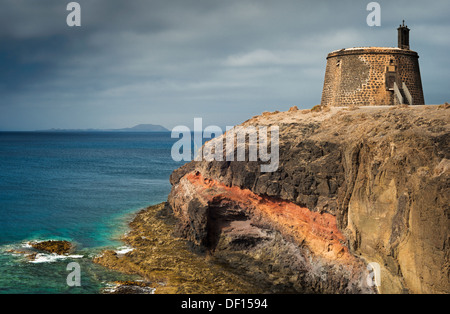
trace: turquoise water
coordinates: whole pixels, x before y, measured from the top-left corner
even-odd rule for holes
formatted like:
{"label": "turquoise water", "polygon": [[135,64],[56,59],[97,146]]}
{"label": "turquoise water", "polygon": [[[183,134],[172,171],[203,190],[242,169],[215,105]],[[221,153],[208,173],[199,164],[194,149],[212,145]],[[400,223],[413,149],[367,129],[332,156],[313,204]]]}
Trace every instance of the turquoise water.
{"label": "turquoise water", "polygon": [[[117,239],[126,231],[127,223],[136,211],[149,205],[165,201],[170,190],[169,176],[171,172],[182,164],[173,161],[169,152],[175,140],[170,138],[170,133],[75,133],[1,132],[0,137],[0,293],[97,293],[110,281],[130,278],[91,263],[92,258],[104,248],[119,248],[123,244]],[[76,252],[64,259],[56,259],[53,255],[42,256],[33,264],[24,255],[11,253],[11,249],[21,250],[28,241],[48,239],[68,240],[76,244]],[[66,270],[67,264],[74,261],[81,265],[81,287],[69,287],[65,282],[70,271]]]}

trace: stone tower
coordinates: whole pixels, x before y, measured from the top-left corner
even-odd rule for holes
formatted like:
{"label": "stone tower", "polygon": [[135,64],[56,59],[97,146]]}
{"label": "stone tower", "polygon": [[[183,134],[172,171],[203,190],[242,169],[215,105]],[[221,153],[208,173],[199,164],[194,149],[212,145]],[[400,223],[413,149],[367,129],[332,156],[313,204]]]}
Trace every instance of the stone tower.
{"label": "stone tower", "polygon": [[409,37],[409,28],[404,23],[398,27],[398,47],[370,47],[350,48],[334,51],[328,54],[321,104],[327,106],[348,106],[352,105],[363,106],[384,106],[400,104],[423,105],[424,100],[417,52],[410,50]]}

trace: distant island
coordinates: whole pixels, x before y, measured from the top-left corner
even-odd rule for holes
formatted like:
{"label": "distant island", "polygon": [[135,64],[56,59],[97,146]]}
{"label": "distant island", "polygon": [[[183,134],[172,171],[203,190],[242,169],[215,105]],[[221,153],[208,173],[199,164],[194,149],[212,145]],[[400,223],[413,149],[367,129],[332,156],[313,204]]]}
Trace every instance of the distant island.
{"label": "distant island", "polygon": [[114,129],[63,129],[55,128],[44,130],[38,130],[35,132],[168,132],[170,131],[166,128],[160,125],[148,124],[140,124],[133,127],[128,128]]}

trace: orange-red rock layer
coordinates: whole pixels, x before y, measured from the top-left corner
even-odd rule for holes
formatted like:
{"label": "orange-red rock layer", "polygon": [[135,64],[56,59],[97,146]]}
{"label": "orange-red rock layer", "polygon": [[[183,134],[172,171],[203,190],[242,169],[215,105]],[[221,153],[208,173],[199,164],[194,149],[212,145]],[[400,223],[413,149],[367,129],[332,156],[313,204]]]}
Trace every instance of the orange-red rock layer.
{"label": "orange-red rock layer", "polygon": [[185,177],[195,188],[197,193],[208,202],[212,203],[214,200],[225,199],[237,204],[242,208],[246,208],[255,215],[260,215],[263,220],[273,225],[284,235],[292,239],[300,245],[305,245],[311,252],[315,256],[346,264],[354,262],[355,258],[349,253],[348,248],[342,244],[346,243],[346,239],[337,226],[336,217],[328,213],[324,213],[312,212],[307,208],[299,206],[290,202],[258,195],[247,189],[242,189],[238,187],[234,186],[229,187],[215,180],[205,178],[199,173],[187,173]]}

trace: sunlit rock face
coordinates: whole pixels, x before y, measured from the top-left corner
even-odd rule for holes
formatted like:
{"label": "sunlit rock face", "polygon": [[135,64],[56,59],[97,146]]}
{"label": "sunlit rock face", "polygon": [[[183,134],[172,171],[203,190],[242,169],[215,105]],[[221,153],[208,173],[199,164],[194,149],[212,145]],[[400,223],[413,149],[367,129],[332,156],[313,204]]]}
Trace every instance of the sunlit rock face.
{"label": "sunlit rock face", "polygon": [[[279,139],[279,168],[273,172],[260,172],[261,162],[199,161],[191,162],[176,170],[171,176],[172,190],[167,201],[178,220],[178,233],[231,268],[239,269],[250,278],[263,281],[284,291],[323,293],[450,293],[448,255],[450,160],[449,137],[450,119],[448,105],[437,106],[336,108],[320,108],[313,110],[291,110],[287,112],[266,113],[244,122],[241,126],[278,126],[280,130]],[[367,279],[373,275],[367,267],[370,262],[380,266],[378,287]]]}

